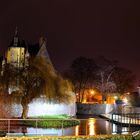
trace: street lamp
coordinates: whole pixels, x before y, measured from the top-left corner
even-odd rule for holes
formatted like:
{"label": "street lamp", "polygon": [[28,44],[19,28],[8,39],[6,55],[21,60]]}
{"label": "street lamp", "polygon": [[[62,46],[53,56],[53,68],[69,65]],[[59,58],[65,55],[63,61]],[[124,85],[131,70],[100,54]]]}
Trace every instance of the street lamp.
{"label": "street lamp", "polygon": [[94,90],[91,90],[90,93],[92,95],[95,93]]}

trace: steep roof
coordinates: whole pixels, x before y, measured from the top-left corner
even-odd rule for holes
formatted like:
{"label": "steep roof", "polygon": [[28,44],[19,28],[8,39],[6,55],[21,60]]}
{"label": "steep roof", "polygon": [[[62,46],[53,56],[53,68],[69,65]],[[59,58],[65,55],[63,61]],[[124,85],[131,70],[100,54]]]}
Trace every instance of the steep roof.
{"label": "steep roof", "polygon": [[44,41],[41,46],[37,54],[37,56],[40,56],[47,59],[52,66],[53,66],[50,58],[46,47],[46,42]]}

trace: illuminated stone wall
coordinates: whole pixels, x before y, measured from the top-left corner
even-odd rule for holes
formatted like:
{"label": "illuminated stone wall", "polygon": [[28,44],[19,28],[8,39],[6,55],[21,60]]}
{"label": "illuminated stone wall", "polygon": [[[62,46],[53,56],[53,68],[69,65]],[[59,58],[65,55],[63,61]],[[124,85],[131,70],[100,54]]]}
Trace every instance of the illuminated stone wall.
{"label": "illuminated stone wall", "polygon": [[83,104],[77,103],[77,114],[86,114],[97,115],[110,113],[114,112],[114,104]]}

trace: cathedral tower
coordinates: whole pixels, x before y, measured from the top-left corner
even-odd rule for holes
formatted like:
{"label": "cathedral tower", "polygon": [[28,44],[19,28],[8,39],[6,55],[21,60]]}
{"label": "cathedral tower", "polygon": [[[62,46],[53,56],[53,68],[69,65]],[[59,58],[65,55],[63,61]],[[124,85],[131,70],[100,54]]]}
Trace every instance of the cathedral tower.
{"label": "cathedral tower", "polygon": [[15,67],[21,68],[24,67],[25,53],[25,43],[24,41],[19,39],[18,35],[18,31],[17,28],[16,28],[14,37],[9,47],[8,46],[7,57],[7,63],[11,64]]}

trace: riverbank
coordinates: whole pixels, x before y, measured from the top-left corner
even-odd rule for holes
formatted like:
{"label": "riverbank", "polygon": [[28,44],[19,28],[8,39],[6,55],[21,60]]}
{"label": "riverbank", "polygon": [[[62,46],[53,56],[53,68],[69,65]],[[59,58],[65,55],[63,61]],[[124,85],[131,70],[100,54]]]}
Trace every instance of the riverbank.
{"label": "riverbank", "polygon": [[41,128],[63,128],[68,127],[75,126],[80,124],[80,121],[76,119],[73,119],[69,117],[66,115],[53,115],[49,116],[40,116],[29,118],[30,119],[36,119],[35,121],[31,120],[27,120],[23,121],[23,125],[25,126],[29,126]]}
{"label": "riverbank", "polygon": [[12,139],[17,140],[34,140],[32,139],[41,140],[61,140],[59,139],[64,140],[140,140],[140,136],[124,135],[96,135],[94,136],[24,136],[18,137],[20,136],[16,137],[1,137],[0,140],[14,140]]}

